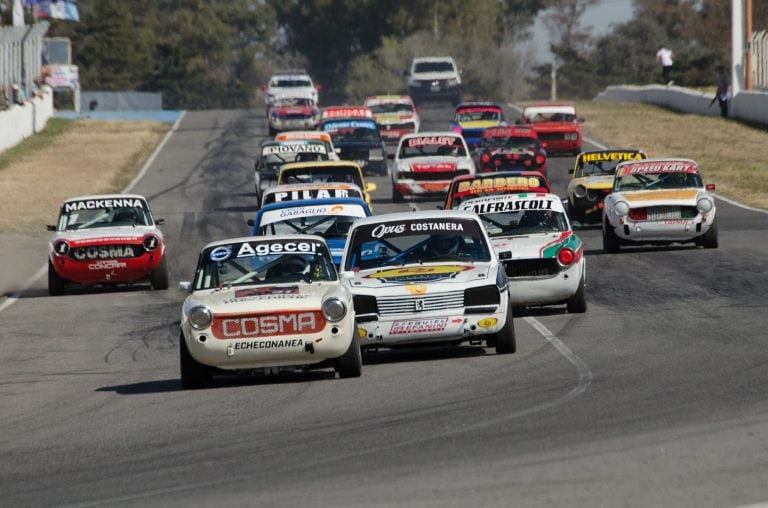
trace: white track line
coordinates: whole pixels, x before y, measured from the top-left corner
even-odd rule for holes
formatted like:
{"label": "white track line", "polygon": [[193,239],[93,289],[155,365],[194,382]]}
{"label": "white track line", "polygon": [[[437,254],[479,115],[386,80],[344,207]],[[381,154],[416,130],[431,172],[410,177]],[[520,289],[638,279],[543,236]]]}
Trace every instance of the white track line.
{"label": "white track line", "polygon": [[[136,176],[121,193],[125,193],[132,189],[143,176],[172,135],[178,128],[181,121],[187,112],[183,110],[180,115],[146,162]],[[15,303],[26,290],[30,288],[33,284],[47,272],[47,265],[43,265],[38,272],[29,279],[22,288],[7,298],[0,306],[0,313]]]}

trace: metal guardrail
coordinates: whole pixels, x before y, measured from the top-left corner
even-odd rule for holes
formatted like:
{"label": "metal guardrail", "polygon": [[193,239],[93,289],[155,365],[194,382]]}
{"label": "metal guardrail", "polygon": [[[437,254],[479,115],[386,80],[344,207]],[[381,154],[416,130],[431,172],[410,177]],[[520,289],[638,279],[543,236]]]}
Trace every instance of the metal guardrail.
{"label": "metal guardrail", "polygon": [[0,85],[5,85],[8,91],[13,83],[22,84],[25,92],[29,98],[33,81],[41,75],[42,63],[43,38],[48,30],[49,24],[46,20],[31,25],[20,27],[0,27]]}
{"label": "metal guardrail", "polygon": [[768,31],[765,30],[753,33],[752,39],[750,47],[752,66],[752,84],[755,89],[768,89]]}

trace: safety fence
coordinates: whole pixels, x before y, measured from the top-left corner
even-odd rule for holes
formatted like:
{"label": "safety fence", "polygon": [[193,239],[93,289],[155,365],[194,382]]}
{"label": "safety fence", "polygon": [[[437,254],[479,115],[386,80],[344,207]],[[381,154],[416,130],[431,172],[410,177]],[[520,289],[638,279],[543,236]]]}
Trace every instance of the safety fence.
{"label": "safety fence", "polygon": [[29,97],[35,79],[41,76],[42,62],[43,39],[49,28],[49,24],[46,20],[31,25],[18,27],[12,26],[0,28],[0,85],[5,85],[4,89],[9,90],[14,83],[19,84]]}
{"label": "safety fence", "polygon": [[753,34],[750,47],[752,66],[752,80],[753,88],[768,90],[768,31],[764,30]]}

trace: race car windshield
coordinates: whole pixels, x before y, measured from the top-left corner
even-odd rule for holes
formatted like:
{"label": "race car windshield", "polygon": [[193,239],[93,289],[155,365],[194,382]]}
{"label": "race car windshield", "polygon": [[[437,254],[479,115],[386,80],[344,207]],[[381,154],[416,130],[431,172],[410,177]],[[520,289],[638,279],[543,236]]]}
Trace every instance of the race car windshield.
{"label": "race car windshield", "polygon": [[536,138],[516,136],[511,136],[509,137],[489,137],[482,140],[481,146],[484,148],[501,148],[516,149],[539,150],[540,144]]}
{"label": "race car windshield", "polygon": [[626,175],[620,178],[615,178],[613,192],[632,190],[647,190],[693,188],[699,188],[703,187],[703,183],[699,174],[695,172],[689,172],[679,171],[677,172],[651,173],[646,173]]}
{"label": "race car windshield", "polygon": [[[346,239],[350,228],[353,222],[358,218],[366,216],[362,207],[358,207],[357,213],[353,215],[340,214],[336,213],[321,214],[317,214],[310,216],[290,217],[282,220],[273,222],[259,228],[259,235],[267,236],[268,235],[291,234],[297,233],[318,235],[328,240]],[[351,208],[348,204],[347,208]]]}
{"label": "race car windshield", "polygon": [[451,62],[418,62],[414,68],[414,72],[419,73],[444,72],[455,72],[454,68]]}
{"label": "race car windshield", "polygon": [[580,160],[575,177],[601,176],[602,175],[615,175],[616,167],[620,161],[619,160],[607,161],[586,161]]}
{"label": "race car windshield", "polygon": [[501,121],[501,114],[499,111],[479,110],[466,110],[457,112],[455,121],[459,123],[477,121]]}
{"label": "race car windshield", "polygon": [[265,165],[270,168],[279,167],[286,163],[299,162],[308,162],[329,160],[327,153],[324,150],[320,152],[316,151],[304,151],[299,150],[295,151],[280,153],[270,153],[261,157]]}
{"label": "race car windshield", "polygon": [[552,112],[541,112],[539,113],[526,113],[526,116],[530,122],[576,122],[576,115],[568,113]]}
{"label": "race car windshield", "polygon": [[420,142],[418,137],[403,142],[398,157],[404,159],[416,157],[433,156],[441,156],[466,157],[467,154],[461,139],[457,138],[451,138],[447,141],[438,139],[436,143],[424,142]]}
{"label": "race car windshield", "polygon": [[374,268],[431,262],[489,262],[491,257],[485,238],[477,223],[472,220],[457,219],[445,222],[434,219],[426,219],[372,224],[355,228],[349,240],[350,248],[344,270],[364,270]]}
{"label": "race car windshield", "polygon": [[358,172],[351,168],[335,168],[304,168],[288,171],[284,171],[281,177],[280,184],[301,183],[345,183],[354,184],[363,189],[364,185]]}
{"label": "race car windshield", "polygon": [[568,230],[567,221],[562,213],[550,210],[531,210],[519,211],[483,213],[479,215],[490,237],[500,237],[546,233],[561,232]]}
{"label": "race car windshield", "polygon": [[216,260],[209,250],[200,256],[207,261],[199,265],[196,271],[194,289],[199,290],[235,286],[266,285],[293,282],[337,281],[337,273],[331,257],[326,248],[314,253],[288,253],[242,256],[230,256],[225,259]]}
{"label": "race car windshield", "polygon": [[371,143],[380,143],[381,139],[378,128],[374,122],[341,122],[337,123],[333,122],[328,122],[323,125],[323,130],[330,134],[334,145],[352,142]]}
{"label": "race car windshield", "polygon": [[374,114],[399,113],[409,114],[414,112],[413,108],[410,104],[404,103],[383,103],[369,106]]}
{"label": "race car windshield", "polygon": [[272,87],[282,88],[305,87],[310,87],[312,86],[310,81],[305,79],[279,79],[272,82]]}
{"label": "race car windshield", "polygon": [[127,226],[147,226],[153,224],[148,210],[142,207],[118,207],[116,208],[90,209],[75,210],[68,212],[64,212],[60,215],[57,228],[59,231],[68,230],[82,230],[94,228],[116,227]]}

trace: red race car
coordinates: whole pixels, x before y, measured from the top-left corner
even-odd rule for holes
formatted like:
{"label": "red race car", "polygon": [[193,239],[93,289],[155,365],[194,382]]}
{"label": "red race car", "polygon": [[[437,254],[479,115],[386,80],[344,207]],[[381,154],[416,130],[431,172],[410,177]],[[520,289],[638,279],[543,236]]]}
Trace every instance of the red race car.
{"label": "red race car", "polygon": [[148,281],[154,289],[167,289],[169,285],[163,234],[157,227],[165,222],[154,219],[145,198],[138,195],[111,194],[76,197],[62,202],[57,225],[48,225],[47,230],[54,232],[49,241],[48,289],[50,295],[62,295],[70,285],[84,285],[89,286],[127,284]]}
{"label": "red race car", "polygon": [[500,127],[488,128],[483,131],[481,143],[475,154],[476,160],[476,166],[479,172],[513,171],[537,171],[546,176],[547,170],[547,153],[542,146],[534,129],[526,126],[516,126],[514,127]]}
{"label": "red race car", "polygon": [[559,153],[566,153],[577,154],[581,152],[582,136],[580,125],[581,120],[577,118],[575,106],[570,103],[537,103],[525,107],[522,114],[521,124],[530,126],[537,132],[538,137],[548,154]]}

